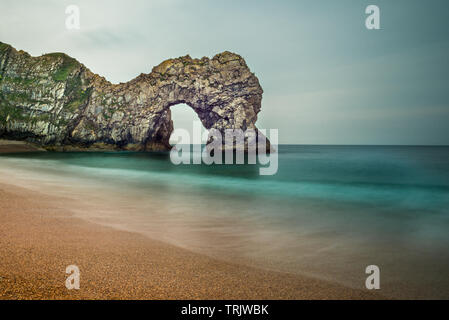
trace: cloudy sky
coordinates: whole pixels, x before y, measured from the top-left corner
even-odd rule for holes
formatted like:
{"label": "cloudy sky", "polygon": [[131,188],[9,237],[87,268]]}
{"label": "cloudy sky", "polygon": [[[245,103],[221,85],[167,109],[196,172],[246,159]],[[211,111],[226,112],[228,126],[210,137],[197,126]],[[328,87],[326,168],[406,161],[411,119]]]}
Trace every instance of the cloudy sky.
{"label": "cloudy sky", "polygon": [[[280,1],[246,0],[242,1],[194,0],[101,0],[52,0],[0,0],[0,40],[35,55],[51,52],[64,52],[76,58],[92,70],[115,83],[128,81],[143,72],[148,73],[153,67],[167,58],[189,54],[193,57],[212,56],[227,49],[243,56],[251,69],[258,77],[265,92],[257,125],[261,128],[278,128],[280,143],[331,144],[449,144],[449,0],[418,1],[408,0],[304,0]],[[365,25],[365,7],[370,4],[379,5],[381,12],[381,30],[366,30]],[[65,9],[71,3],[80,7],[81,30],[67,30]],[[187,126],[195,116],[187,106],[173,106],[175,127]]]}

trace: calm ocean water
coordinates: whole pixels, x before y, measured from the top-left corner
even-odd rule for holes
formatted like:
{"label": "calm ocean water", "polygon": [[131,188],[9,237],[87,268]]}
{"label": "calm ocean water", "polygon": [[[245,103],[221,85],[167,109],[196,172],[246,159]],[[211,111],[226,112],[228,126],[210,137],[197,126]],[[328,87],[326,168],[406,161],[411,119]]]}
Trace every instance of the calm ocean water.
{"label": "calm ocean water", "polygon": [[41,190],[94,200],[109,202],[111,208],[79,213],[82,217],[131,230],[198,252],[222,259],[240,262],[278,271],[304,274],[364,289],[366,265],[378,265],[381,271],[381,292],[389,296],[427,298],[442,297],[449,298],[449,147],[367,146],[315,146],[281,145],[279,149],[279,170],[275,176],[260,176],[257,165],[172,165],[168,153],[48,153],[8,154],[0,156],[0,172],[15,172],[18,178]]}

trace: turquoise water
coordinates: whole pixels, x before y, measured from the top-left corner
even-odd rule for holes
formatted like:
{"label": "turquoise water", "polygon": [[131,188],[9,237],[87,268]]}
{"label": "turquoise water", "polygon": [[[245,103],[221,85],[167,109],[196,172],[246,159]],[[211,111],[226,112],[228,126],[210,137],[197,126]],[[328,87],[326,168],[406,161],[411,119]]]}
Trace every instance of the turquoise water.
{"label": "turquoise water", "polygon": [[283,145],[279,148],[279,169],[275,176],[260,176],[258,165],[172,165],[168,153],[38,153],[1,155],[0,167],[38,173],[48,179],[59,177],[58,183],[88,185],[106,192],[110,187],[120,208],[120,221],[129,216],[127,228],[209,255],[280,271],[305,274],[339,282],[364,289],[366,266],[373,264],[380,266],[382,291],[385,295],[424,298],[449,297],[449,147],[345,146],[313,146]]}

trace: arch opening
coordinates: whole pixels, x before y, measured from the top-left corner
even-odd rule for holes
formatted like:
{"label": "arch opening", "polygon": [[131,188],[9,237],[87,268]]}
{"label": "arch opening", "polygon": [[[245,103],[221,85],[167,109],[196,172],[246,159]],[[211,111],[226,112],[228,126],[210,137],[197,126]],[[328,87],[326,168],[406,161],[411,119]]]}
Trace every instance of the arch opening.
{"label": "arch opening", "polygon": [[169,108],[171,115],[171,120],[173,124],[173,130],[170,135],[169,142],[170,145],[174,145],[178,142],[173,133],[177,129],[181,129],[186,130],[191,138],[191,141],[193,141],[194,129],[194,122],[199,123],[201,130],[201,144],[205,144],[208,138],[204,139],[204,132],[210,132],[203,125],[199,116],[192,107],[184,103],[181,103],[173,105]]}

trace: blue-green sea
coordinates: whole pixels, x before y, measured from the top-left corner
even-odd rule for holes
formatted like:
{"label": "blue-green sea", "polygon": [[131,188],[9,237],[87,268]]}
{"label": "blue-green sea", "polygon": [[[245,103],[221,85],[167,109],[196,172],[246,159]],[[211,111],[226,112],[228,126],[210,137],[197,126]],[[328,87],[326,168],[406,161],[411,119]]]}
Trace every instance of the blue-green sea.
{"label": "blue-green sea", "polygon": [[27,185],[37,191],[67,197],[69,209],[75,210],[82,218],[135,232],[217,258],[277,271],[302,274],[365,289],[365,268],[369,265],[378,265],[381,272],[381,293],[393,297],[436,298],[449,298],[449,147],[413,146],[337,146],[281,145],[278,149],[279,165],[277,174],[270,176],[259,175],[259,165],[173,165],[168,153],[90,152],[4,154],[0,156],[0,174],[10,174],[20,185]]}

